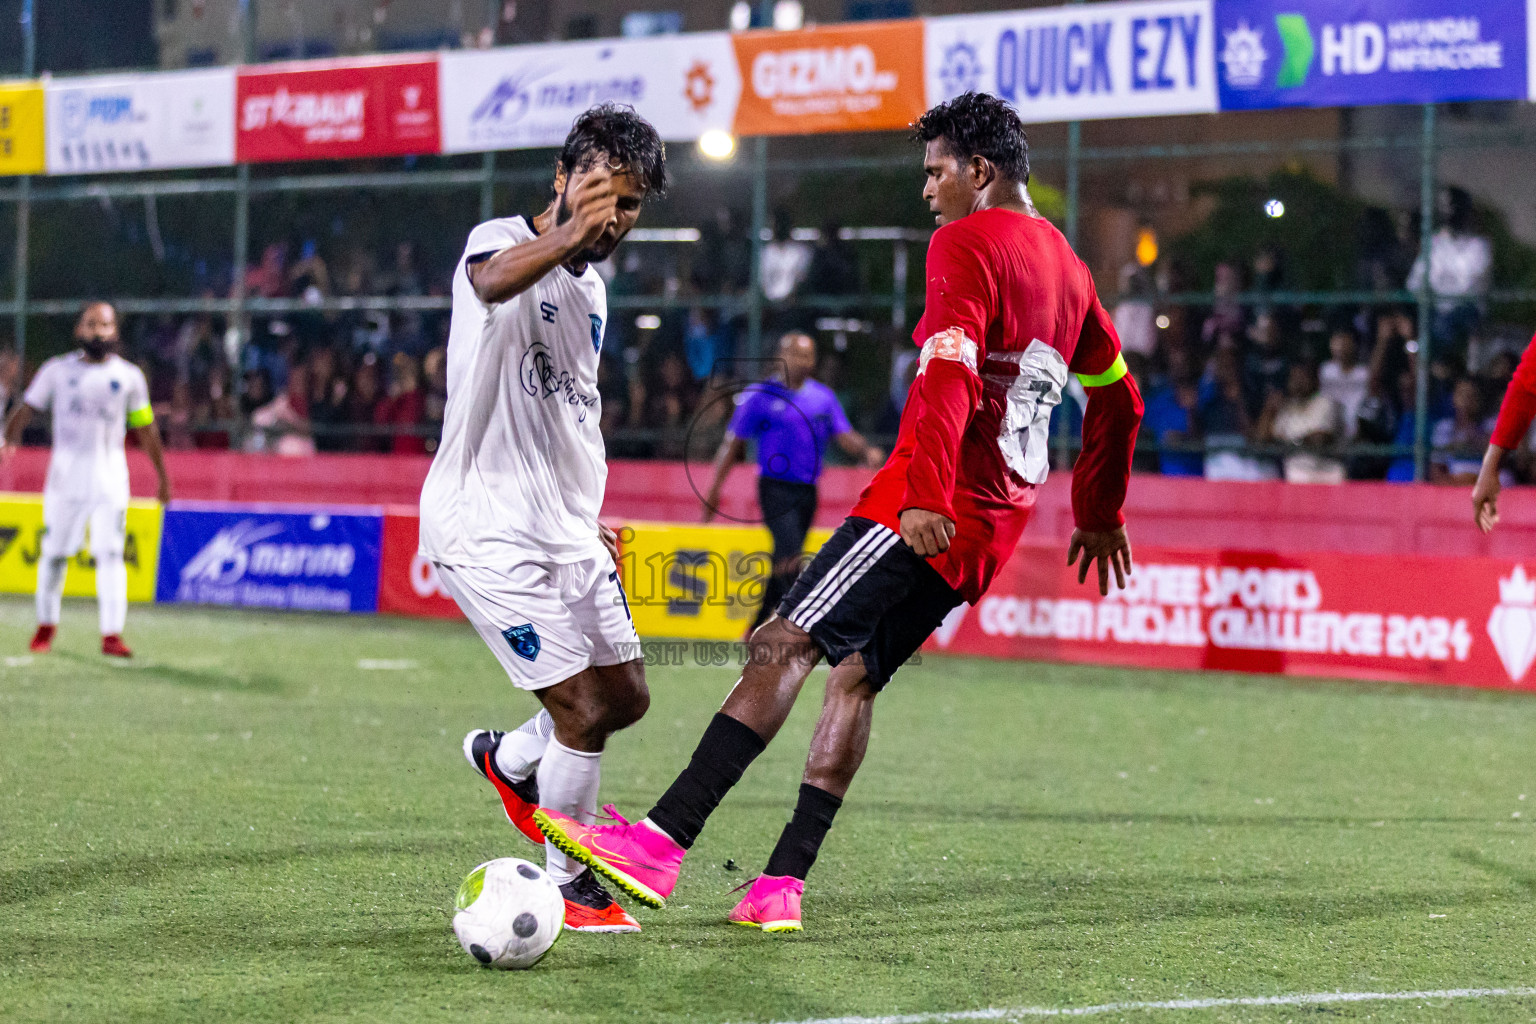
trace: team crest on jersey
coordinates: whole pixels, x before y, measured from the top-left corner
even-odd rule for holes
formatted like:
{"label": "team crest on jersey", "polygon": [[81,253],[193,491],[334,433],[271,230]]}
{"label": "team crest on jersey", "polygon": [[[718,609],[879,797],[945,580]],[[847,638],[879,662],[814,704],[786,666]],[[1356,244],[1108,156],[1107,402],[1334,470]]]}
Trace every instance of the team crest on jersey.
{"label": "team crest on jersey", "polygon": [[110,383],[110,390],[114,393],[120,392],[121,387],[121,382],[113,378]]}
{"label": "team crest on jersey", "polygon": [[603,321],[597,314],[589,314],[589,318],[591,326],[591,336],[594,347],[594,351],[600,353],[603,336]]}
{"label": "team crest on jersey", "polygon": [[541,641],[532,623],[510,627],[501,633],[507,641],[516,655],[531,662],[535,661],[541,650]]}

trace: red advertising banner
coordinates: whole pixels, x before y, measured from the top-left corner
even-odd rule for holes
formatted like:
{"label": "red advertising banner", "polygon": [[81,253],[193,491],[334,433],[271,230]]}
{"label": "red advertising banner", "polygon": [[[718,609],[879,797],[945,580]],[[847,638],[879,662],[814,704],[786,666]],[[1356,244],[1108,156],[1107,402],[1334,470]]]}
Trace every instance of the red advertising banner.
{"label": "red advertising banner", "polygon": [[387,509],[384,518],[378,608],[380,613],[433,618],[463,618],[457,605],[441,586],[432,564],[418,553],[419,518],[412,509],[410,514],[399,514]]}
{"label": "red advertising banner", "polygon": [[435,56],[418,56],[273,65],[240,69],[237,79],[236,159],[240,162],[266,162],[437,153],[441,146],[438,93],[438,62]]}
{"label": "red advertising banner", "polygon": [[1536,579],[1518,562],[1488,558],[1440,558],[1313,554],[1301,555],[1138,548],[1136,569],[1125,590],[1100,599],[1095,586],[1077,584],[1076,571],[1064,565],[1062,548],[1022,546],[978,605],[956,610],[928,646],[957,654],[1182,670],[1200,669],[1506,688],[1536,687]]}

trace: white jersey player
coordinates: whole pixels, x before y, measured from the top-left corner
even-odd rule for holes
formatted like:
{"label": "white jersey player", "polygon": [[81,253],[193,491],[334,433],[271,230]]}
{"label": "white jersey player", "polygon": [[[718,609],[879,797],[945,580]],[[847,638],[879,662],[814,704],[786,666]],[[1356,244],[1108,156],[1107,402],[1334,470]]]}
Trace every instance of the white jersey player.
{"label": "white jersey player", "polygon": [[[474,228],[454,277],[444,434],[421,497],[421,551],[517,687],[535,693],[545,709],[514,732],[477,729],[465,736],[464,753],[476,770],[496,787],[508,817],[532,842],[544,843],[531,815],[540,803],[589,820],[596,818],[600,756],[609,735],[639,720],[649,705],[640,647],[616,566],[616,538],[598,519],[607,476],[596,374],[608,317],[604,283],[591,264],[608,258],[635,223],[643,201],[666,188],[664,148],[655,130],[629,107],[602,105],[578,117],[557,162],[552,203],[539,215],[495,220]],[[548,846],[546,864],[567,900],[566,928],[582,931],[636,932],[639,926],[584,867]]]}
{"label": "white jersey player", "polygon": [[126,658],[132,655],[121,639],[127,613],[127,570],[124,560],[130,484],[124,442],[130,428],[158,474],[158,499],[163,505],[170,500],[170,484],[142,370],[115,353],[119,338],[116,310],[106,302],[91,302],[82,310],[74,332],[81,349],[47,360],[37,372],[6,427],[2,453],[9,453],[34,415],[52,413],[52,453],[44,490],[44,524],[36,596],[38,625],[30,650],[40,653],[50,651],[59,619],[68,561],[88,540],[95,567],[103,654]]}

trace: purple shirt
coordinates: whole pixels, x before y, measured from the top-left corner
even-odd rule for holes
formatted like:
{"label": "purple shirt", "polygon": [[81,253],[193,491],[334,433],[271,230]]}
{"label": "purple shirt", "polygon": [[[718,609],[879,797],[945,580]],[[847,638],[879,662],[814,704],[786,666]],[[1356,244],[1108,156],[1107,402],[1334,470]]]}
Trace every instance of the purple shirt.
{"label": "purple shirt", "polygon": [[823,456],[829,439],[852,428],[834,392],[819,381],[807,379],[797,391],[791,393],[783,382],[774,379],[749,385],[742,392],[729,428],[736,437],[758,439],[758,468],[764,478],[814,485],[821,473]]}

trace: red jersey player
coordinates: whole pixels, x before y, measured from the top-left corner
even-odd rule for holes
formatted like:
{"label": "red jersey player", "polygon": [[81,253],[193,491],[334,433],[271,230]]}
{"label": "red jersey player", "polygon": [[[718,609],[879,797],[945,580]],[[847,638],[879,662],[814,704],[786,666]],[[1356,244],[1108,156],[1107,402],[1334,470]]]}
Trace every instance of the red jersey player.
{"label": "red jersey player", "polygon": [[1504,454],[1520,445],[1536,416],[1536,337],[1522,356],[1515,374],[1506,392],[1472,496],[1476,526],[1485,534],[1489,534],[1499,520],[1497,502],[1501,488],[1499,473]]}
{"label": "red jersey player", "polygon": [[774,616],[752,635],[752,660],[706,731],[686,768],[642,822],[586,824],[543,808],[534,817],[554,845],[598,870],[642,902],[660,907],[674,887],[684,855],[715,808],[784,723],[810,671],[824,655],[833,666],[793,818],[730,921],[771,931],[800,930],[803,882],[866,750],[874,700],[892,676],[961,601],[977,601],[1016,546],[1048,467],[1049,418],[1072,371],[1089,390],[1082,452],[1073,479],[1074,532],[1067,561],[1081,559],[1080,582],[1096,561],[1100,593],[1107,593],[1110,571],[1122,585],[1132,560],[1121,514],[1143,404],[1087,269],[1029,201],[1027,141],[1018,115],[996,96],[969,93],[927,112],[914,127],[925,147],[926,198],[940,226],[929,245],[926,310],[914,337],[922,347],[918,373],[904,410],[896,447],[844,523],[802,573]]}

